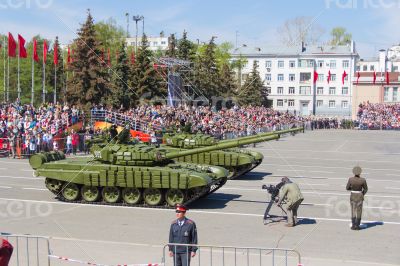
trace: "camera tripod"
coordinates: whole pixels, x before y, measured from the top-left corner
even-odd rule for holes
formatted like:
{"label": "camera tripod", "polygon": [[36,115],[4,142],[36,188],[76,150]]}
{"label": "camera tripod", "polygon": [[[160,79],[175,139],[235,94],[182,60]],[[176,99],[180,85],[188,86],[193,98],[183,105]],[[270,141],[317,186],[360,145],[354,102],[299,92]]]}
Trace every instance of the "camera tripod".
{"label": "camera tripod", "polygon": [[[264,225],[266,225],[270,223],[279,222],[286,219],[283,216],[269,215],[270,210],[272,206],[275,201],[275,198],[273,197],[272,196],[268,204],[264,214],[263,221]],[[285,210],[280,206],[279,207],[287,217],[287,214]]]}

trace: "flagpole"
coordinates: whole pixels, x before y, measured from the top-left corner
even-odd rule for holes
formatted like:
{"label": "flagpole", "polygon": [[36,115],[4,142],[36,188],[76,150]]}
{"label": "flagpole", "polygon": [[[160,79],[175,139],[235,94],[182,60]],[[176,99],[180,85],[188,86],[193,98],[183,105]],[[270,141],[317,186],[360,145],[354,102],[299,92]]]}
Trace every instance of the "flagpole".
{"label": "flagpole", "polygon": [[6,58],[5,60],[6,56],[5,48],[6,46],[5,47],[6,40],[5,42],[6,38],[4,35],[3,44],[3,73],[4,71],[3,76],[3,85],[4,93],[3,91],[4,97],[4,102],[6,102]]}
{"label": "flagpole", "polygon": [[54,82],[54,98],[53,102],[54,100],[54,105],[56,104],[57,86],[57,66],[55,65],[54,71],[55,75]]}
{"label": "flagpole", "polygon": [[17,75],[18,73],[17,78],[17,87],[18,97],[19,101],[21,101],[20,94],[20,52],[18,49],[18,66]]}
{"label": "flagpole", "polygon": [[7,104],[9,101],[9,71],[10,73],[9,69],[9,66],[10,56],[8,56],[7,65],[7,90],[6,97],[7,95],[6,99],[7,97]]}
{"label": "flagpole", "polygon": [[33,106],[34,102],[34,55],[32,52],[32,81],[31,96],[31,103]]}
{"label": "flagpole", "polygon": [[42,103],[45,103],[45,98],[46,96],[45,93],[46,95],[45,90],[45,77],[46,79],[45,72],[45,62],[43,59],[43,73],[42,88]]}

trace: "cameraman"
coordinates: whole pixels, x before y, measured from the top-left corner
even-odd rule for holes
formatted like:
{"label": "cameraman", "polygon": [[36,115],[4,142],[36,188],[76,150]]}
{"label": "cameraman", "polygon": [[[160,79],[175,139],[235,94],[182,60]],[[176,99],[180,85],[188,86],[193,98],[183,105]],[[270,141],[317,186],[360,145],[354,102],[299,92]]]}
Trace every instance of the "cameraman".
{"label": "cameraman", "polygon": [[284,177],[281,181],[284,183],[279,191],[279,195],[278,206],[283,206],[287,213],[287,222],[286,226],[291,227],[295,226],[297,222],[297,211],[300,205],[304,198],[297,184],[293,183],[288,177]]}

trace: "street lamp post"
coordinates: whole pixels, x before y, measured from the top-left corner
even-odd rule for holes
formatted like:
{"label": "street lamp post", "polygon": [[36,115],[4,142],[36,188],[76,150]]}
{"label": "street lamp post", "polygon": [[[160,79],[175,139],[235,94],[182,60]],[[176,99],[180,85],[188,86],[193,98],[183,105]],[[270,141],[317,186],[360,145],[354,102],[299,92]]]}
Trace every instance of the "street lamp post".
{"label": "street lamp post", "polygon": [[[137,16],[133,16],[133,20],[135,21],[136,26],[136,30],[135,45],[135,54],[137,51],[138,35],[138,22],[145,19],[144,18],[143,16],[135,15]],[[144,28],[144,21],[143,23],[143,30]]]}

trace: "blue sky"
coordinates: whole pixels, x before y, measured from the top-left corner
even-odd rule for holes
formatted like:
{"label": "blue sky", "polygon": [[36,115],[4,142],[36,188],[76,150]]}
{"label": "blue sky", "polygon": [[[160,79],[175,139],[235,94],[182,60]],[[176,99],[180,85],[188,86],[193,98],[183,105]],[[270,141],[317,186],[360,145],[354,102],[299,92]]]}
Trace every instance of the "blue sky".
{"label": "blue sky", "polygon": [[[230,1],[222,0],[146,0],[6,0],[0,0],[0,32],[5,33],[9,31],[15,35],[19,33],[27,39],[37,34],[50,38],[59,36],[61,43],[67,43],[75,38],[75,32],[86,18],[86,9],[90,8],[95,21],[105,20],[111,17],[115,18],[120,25],[126,28],[126,11],[131,15],[139,14],[145,16],[145,32],[151,36],[158,35],[162,30],[167,34],[176,33],[179,37],[184,29],[188,30],[189,38],[207,42],[212,36],[218,36],[217,42],[228,41],[235,43],[235,34],[238,30],[238,41],[239,45],[244,43],[250,46],[259,46],[278,43],[278,29],[286,20],[299,16],[306,16],[313,17],[316,23],[326,31],[321,40],[329,40],[329,31],[336,26],[342,26],[352,33],[361,57],[368,57],[375,56],[378,50],[400,43],[400,1],[396,0],[310,0],[306,1],[292,0],[269,1],[265,0]],[[134,22],[130,20],[130,33],[134,34]]]}

